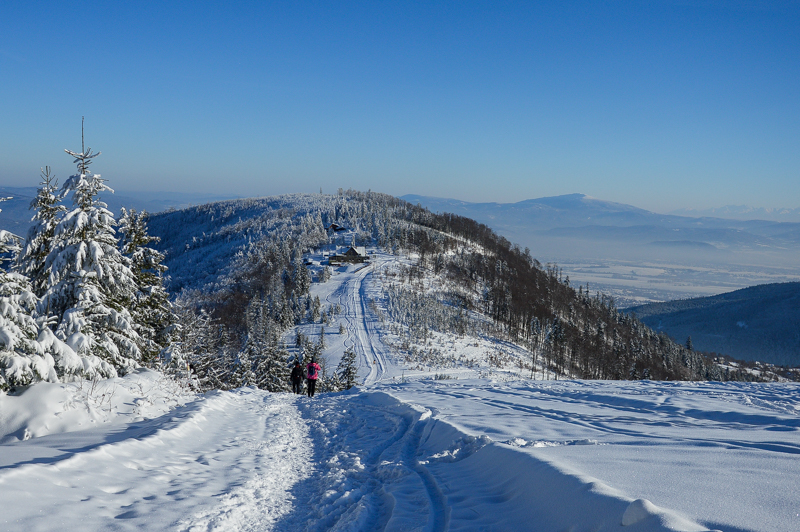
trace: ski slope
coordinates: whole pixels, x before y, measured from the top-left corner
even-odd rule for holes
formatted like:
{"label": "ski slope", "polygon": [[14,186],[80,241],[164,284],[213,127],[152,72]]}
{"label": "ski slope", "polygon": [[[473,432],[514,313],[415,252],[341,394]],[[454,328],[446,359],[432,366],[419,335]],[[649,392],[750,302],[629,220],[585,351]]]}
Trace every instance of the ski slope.
{"label": "ski slope", "polygon": [[386,256],[369,267],[342,269],[327,283],[314,287],[325,302],[340,304],[347,334],[331,340],[332,357],[349,347],[356,351],[364,386],[342,393],[309,397],[269,393],[250,388],[193,396],[168,387],[158,373],[146,370],[96,385],[39,384],[18,395],[0,397],[0,530],[164,530],[187,531],[459,530],[626,531],[787,531],[800,529],[800,393],[796,384],[740,384],[463,379],[439,380],[418,376],[401,380],[390,349],[379,341],[380,323],[371,313],[368,300],[376,294],[375,272],[394,259]]}

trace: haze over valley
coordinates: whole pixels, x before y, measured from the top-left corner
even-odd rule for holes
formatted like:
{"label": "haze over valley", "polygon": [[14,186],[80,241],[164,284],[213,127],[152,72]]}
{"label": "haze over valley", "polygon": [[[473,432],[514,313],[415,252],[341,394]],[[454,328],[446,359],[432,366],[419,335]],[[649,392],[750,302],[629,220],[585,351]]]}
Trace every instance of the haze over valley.
{"label": "haze over valley", "polygon": [[800,280],[800,223],[682,216],[658,214],[632,206],[593,198],[579,193],[561,196],[527,200],[515,203],[473,203],[450,199],[408,195],[402,198],[428,208],[434,212],[451,212],[472,218],[491,227],[514,243],[529,248],[538,261],[556,263],[575,286],[589,284],[591,290],[604,292],[614,297],[620,308],[644,303],[713,295],[760,284]]}

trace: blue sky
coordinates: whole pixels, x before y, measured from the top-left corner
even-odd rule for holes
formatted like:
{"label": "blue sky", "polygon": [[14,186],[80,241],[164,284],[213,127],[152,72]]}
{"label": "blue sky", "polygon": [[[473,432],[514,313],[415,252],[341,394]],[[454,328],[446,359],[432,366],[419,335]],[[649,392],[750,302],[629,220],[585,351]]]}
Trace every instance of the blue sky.
{"label": "blue sky", "polygon": [[506,202],[576,192],[659,211],[741,204],[765,207],[800,207],[800,4],[796,2],[701,1],[511,2],[20,2],[6,0],[0,7],[0,186],[35,186],[40,166],[51,165],[62,180],[74,169],[63,149],[80,150],[80,118],[85,115],[87,144],[103,153],[92,168],[119,190],[179,190],[248,196],[296,192],[334,192],[338,187],[453,197],[466,200]]}

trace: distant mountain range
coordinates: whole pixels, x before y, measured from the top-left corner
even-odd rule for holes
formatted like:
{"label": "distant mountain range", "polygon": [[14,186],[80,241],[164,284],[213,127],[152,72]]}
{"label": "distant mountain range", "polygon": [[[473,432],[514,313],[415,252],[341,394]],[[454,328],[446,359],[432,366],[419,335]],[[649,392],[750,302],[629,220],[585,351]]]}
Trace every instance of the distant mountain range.
{"label": "distant mountain range", "polygon": [[491,227],[524,246],[529,241],[541,241],[549,237],[558,237],[561,250],[571,246],[565,244],[569,239],[620,244],[637,247],[646,246],[654,248],[648,252],[653,254],[655,248],[664,248],[666,257],[682,249],[694,252],[767,251],[780,251],[800,244],[800,223],[777,222],[766,220],[735,220],[711,217],[700,218],[655,213],[629,205],[596,199],[582,194],[568,195],[527,200],[514,203],[472,203],[450,199],[412,195],[404,195],[401,199],[424,206],[435,212],[450,212],[472,218]]}
{"label": "distant mountain range", "polygon": [[755,286],[716,296],[650,304],[627,309],[647,325],[656,330],[664,332],[683,344],[689,336],[696,350],[721,353],[745,360],[757,360],[778,364],[800,366],[800,282]]}
{"label": "distant mountain range", "polygon": [[[178,192],[135,192],[117,191],[113,194],[109,193],[101,195],[111,211],[118,215],[121,207],[140,211],[145,210],[152,213],[164,211],[173,208],[182,208],[194,205],[199,205],[221,200],[238,198],[238,196],[226,196]],[[21,236],[25,236],[33,213],[29,208],[31,202],[37,194],[37,187],[0,187],[0,197],[13,199],[0,203],[0,229],[4,229]]]}
{"label": "distant mountain range", "polygon": [[557,263],[575,285],[590,283],[593,291],[601,291],[613,297],[620,308],[651,302],[713,295],[755,285],[800,280],[800,223],[763,220],[739,220],[714,217],[694,217],[655,213],[629,205],[597,199],[583,194],[570,194],[508,203],[473,203],[451,199],[410,195],[401,198],[436,212],[448,212],[472,218],[492,228],[510,241],[530,250],[532,256],[542,262]]}
{"label": "distant mountain range", "polygon": [[692,234],[711,240],[720,237],[719,231],[744,232],[772,237],[789,238],[800,241],[800,223],[777,223],[772,220],[742,220],[718,217],[699,217],[671,214],[659,214],[629,205],[597,199],[583,194],[571,194],[559,196],[531,199],[513,203],[473,203],[451,199],[413,195],[405,195],[400,198],[424,206],[435,212],[452,212],[457,214],[470,215],[477,220],[489,220],[494,225],[501,224],[510,228],[525,229],[539,232],[570,229],[581,229],[570,233],[579,234],[588,227],[617,228],[628,228],[623,232],[613,232],[609,234],[639,235],[644,238],[651,234],[658,234],[664,230],[672,231],[670,241],[681,240],[673,233]]}
{"label": "distant mountain range", "polygon": [[704,209],[680,209],[670,212],[670,214],[693,217],[716,217],[729,219],[746,220],[763,220],[785,222],[800,222],[800,208],[795,209],[787,208],[757,208],[743,205],[739,206],[728,205],[720,208]]}

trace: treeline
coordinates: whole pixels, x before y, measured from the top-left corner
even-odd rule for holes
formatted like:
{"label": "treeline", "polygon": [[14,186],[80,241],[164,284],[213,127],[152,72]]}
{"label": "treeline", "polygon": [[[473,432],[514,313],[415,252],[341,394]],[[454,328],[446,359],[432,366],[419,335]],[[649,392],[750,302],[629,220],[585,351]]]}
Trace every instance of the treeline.
{"label": "treeline", "polygon": [[[333,222],[352,229],[355,245],[375,244],[395,254],[416,254],[420,260],[407,274],[422,277],[427,270],[446,277],[457,289],[446,295],[445,305],[433,305],[428,296],[389,291],[386,301],[391,317],[405,324],[406,332],[424,334],[425,327],[459,334],[475,324],[466,318],[466,311],[479,311],[491,319],[497,332],[527,347],[532,355],[531,365],[542,364],[552,373],[591,379],[752,380],[750,372],[722,370],[705,356],[675,342],[615,308],[612,300],[601,294],[592,295],[583,286],[575,289],[556,266],[539,264],[529,253],[476,221],[452,214],[435,214],[386,194],[341,190],[336,194],[297,195],[223,202],[155,216],[153,220],[173,275],[171,289],[184,288],[182,297],[197,309],[204,309],[220,329],[220,350],[229,352],[216,367],[229,368],[243,362],[238,354],[255,341],[280,352],[275,340],[286,328],[309,320],[309,306],[302,254],[337,238],[324,230]],[[248,309],[257,304],[263,325],[257,330],[247,322]],[[255,381],[228,377],[225,387],[251,381],[262,386],[263,380],[256,371]],[[164,233],[181,234],[193,229],[193,237],[171,238]],[[283,351],[280,363],[287,367],[292,357]],[[208,276],[193,275],[193,268],[214,272]],[[202,279],[206,284],[189,289],[192,279]]]}
{"label": "treeline", "polygon": [[[421,263],[445,275],[453,282],[481,295],[473,304],[500,327],[510,340],[526,345],[534,358],[555,373],[589,379],[720,380],[753,380],[750,372],[723,370],[706,356],[673,341],[665,335],[655,332],[635,318],[616,309],[613,300],[601,294],[590,295],[588,287],[575,289],[555,265],[543,265],[531,257],[530,250],[522,250],[484,225],[467,218],[451,214],[433,214],[423,210],[415,215],[416,223],[454,237],[446,242],[422,237],[420,244]],[[461,240],[473,242],[478,249],[458,245]]]}

